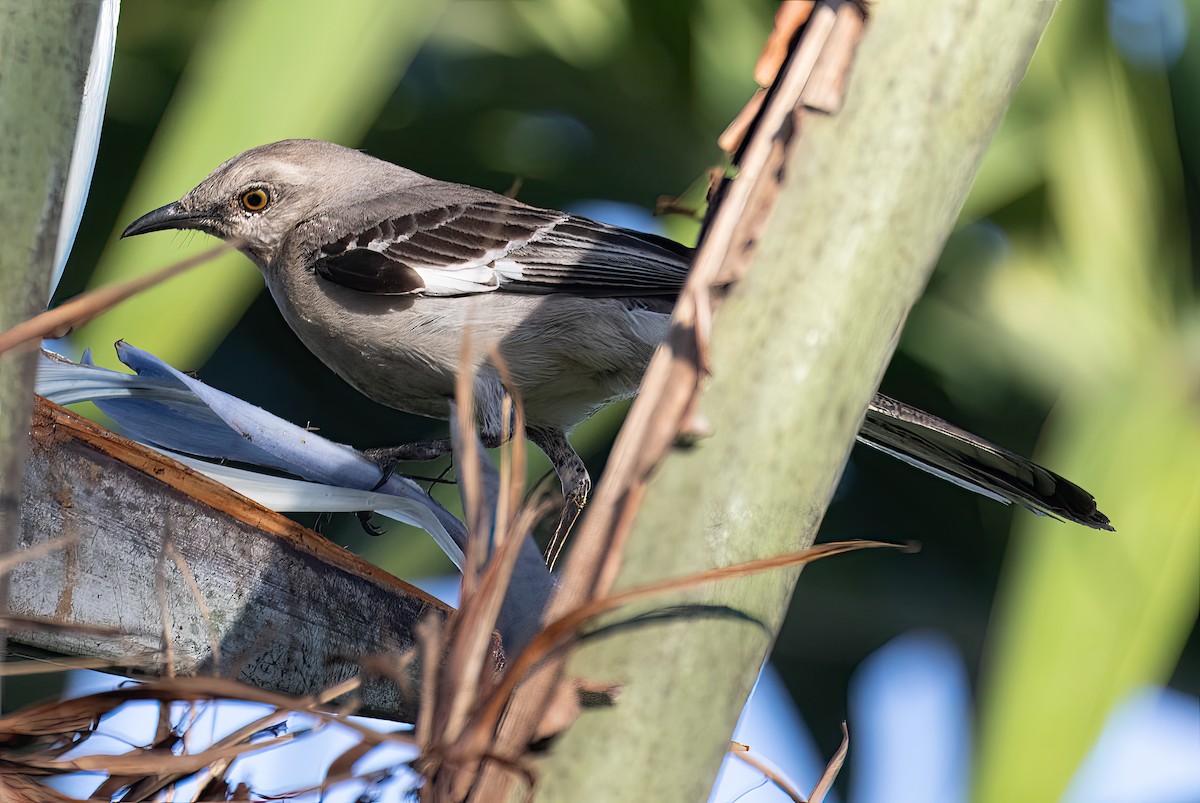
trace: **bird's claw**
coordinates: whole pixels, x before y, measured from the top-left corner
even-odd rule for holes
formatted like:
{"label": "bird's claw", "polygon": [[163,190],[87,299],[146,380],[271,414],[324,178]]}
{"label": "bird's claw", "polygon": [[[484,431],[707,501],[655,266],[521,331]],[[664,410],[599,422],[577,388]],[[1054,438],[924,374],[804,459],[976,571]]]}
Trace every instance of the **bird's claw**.
{"label": "bird's claw", "polygon": [[372,511],[359,511],[355,513],[364,531],[369,535],[376,537],[384,535],[386,531],[372,523],[371,519],[373,514]]}

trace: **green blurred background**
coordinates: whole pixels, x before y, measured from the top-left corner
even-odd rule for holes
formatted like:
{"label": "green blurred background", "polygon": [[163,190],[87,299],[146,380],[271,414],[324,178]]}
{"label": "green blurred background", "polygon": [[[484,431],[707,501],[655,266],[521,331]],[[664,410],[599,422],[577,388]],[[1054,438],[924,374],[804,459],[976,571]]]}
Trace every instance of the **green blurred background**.
{"label": "green blurred background", "polygon": [[[1116,701],[1147,683],[1200,694],[1200,646],[1195,629],[1200,577],[1200,338],[1193,241],[1200,192],[1200,1],[1116,0],[1060,7],[987,157],[927,294],[915,310],[882,389],[1041,461],[1094,491],[1119,531],[1113,536],[1036,518],[969,495],[876,454],[857,451],[823,529],[825,538],[917,539],[925,546],[918,555],[866,554],[826,562],[806,571],[773,657],[824,752],[833,752],[855,666],[896,635],[920,626],[949,634],[969,663],[977,705],[974,786],[978,800],[1029,799],[1020,789],[1064,789]],[[356,146],[429,175],[504,191],[519,177],[521,200],[695,238],[694,221],[648,216],[657,196],[683,194],[722,160],[714,139],[754,90],[751,72],[776,7],[770,0],[358,0],[334,4],[316,0],[188,1],[123,0],[109,104],[93,187],[76,247],[56,299],[158,266],[210,245],[202,236],[164,234],[118,243],[115,236],[131,219],[182,194],[226,158],[248,147],[290,136],[314,136]],[[390,412],[358,396],[305,351],[282,322],[251,264],[236,254],[134,300],[72,337],[73,357],[89,345],[101,364],[114,365],[111,343],[122,337],[215,385],[338,441],[375,447],[437,434],[445,425]],[[389,523],[387,536],[371,540],[349,516],[325,527],[326,534],[406,579],[449,570],[429,539]],[[618,405],[581,426],[574,439],[597,475],[624,411]]]}

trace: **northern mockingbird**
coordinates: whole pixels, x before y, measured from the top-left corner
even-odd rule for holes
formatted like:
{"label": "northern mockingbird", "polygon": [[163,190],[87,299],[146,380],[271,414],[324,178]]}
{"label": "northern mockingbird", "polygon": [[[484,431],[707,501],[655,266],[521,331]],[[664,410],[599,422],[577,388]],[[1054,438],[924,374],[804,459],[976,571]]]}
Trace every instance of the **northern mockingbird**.
{"label": "northern mockingbird", "polygon": [[[466,331],[470,329],[476,412],[485,445],[501,442],[503,386],[487,350],[496,345],[524,402],[528,437],[551,459],[567,498],[582,507],[591,488],[587,471],[566,437],[571,428],[611,401],[634,395],[654,349],[667,333],[670,310],[691,266],[693,250],[667,239],[532,206],[486,190],[435,180],[357,151],[321,141],[287,140],[251,149],[225,162],[185,196],[134,221],[122,236],[172,229],[194,229],[234,242],[261,270],[274,300],[296,335],[332,370],[375,402],[422,416],[447,418]],[[1056,474],[928,414],[881,395],[870,406],[859,440],[988,497],[1097,528],[1112,529],[1090,494]],[[448,442],[440,441],[372,451],[381,462],[434,457],[449,450]]]}

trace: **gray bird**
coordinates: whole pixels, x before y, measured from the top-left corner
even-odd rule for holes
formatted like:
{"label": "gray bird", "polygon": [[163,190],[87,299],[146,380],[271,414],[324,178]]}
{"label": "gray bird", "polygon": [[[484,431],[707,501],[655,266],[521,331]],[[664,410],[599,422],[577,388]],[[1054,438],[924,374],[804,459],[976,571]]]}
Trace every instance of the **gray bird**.
{"label": "gray bird", "polygon": [[[483,189],[435,180],[348,148],[313,140],[287,140],[251,149],[225,162],[185,196],[134,221],[122,236],[172,229],[195,229],[235,243],[258,266],[285,320],[310,350],[353,387],[380,404],[432,418],[447,418],[467,330],[475,373],[475,407],[485,445],[501,442],[504,387],[487,353],[496,346],[524,403],[528,437],[551,459],[567,499],[581,508],[591,488],[588,472],[566,438],[571,428],[611,401],[634,395],[654,349],[666,335],[671,308],[691,266],[693,250],[670,240],[523,203]],[[860,441],[993,499],[1096,528],[1112,529],[1090,494],[1061,476],[928,414],[884,396],[874,398],[859,436]],[[446,440],[371,451],[385,466],[397,460],[432,458],[449,450]]]}

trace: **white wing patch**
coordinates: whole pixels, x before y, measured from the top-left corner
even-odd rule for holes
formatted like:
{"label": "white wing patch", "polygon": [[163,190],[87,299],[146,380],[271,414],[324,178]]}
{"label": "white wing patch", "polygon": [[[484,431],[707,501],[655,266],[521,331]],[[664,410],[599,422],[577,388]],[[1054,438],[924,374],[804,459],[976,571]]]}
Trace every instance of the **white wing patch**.
{"label": "white wing patch", "polygon": [[450,268],[427,266],[413,266],[415,270],[425,283],[425,288],[421,294],[431,296],[451,296],[492,291],[500,287],[501,277],[493,268],[493,264]]}

